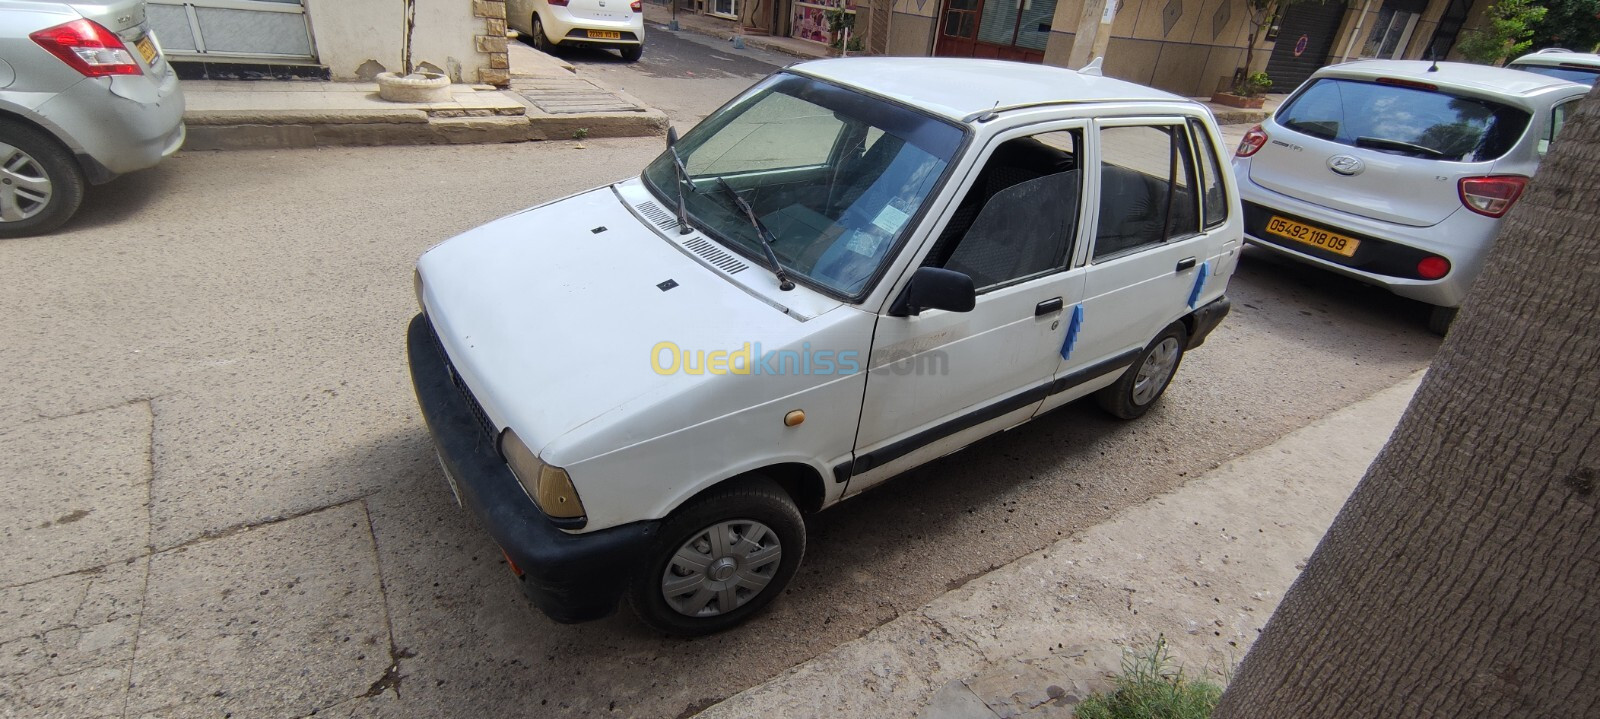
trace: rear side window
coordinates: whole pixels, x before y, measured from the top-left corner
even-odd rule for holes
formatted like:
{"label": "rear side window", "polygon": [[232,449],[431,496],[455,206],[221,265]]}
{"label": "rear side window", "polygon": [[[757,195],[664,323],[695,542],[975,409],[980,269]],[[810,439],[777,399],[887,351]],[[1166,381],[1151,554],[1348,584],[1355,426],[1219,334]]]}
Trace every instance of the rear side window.
{"label": "rear side window", "polygon": [[1228,203],[1221,177],[1222,170],[1208,132],[1197,120],[1190,120],[1189,124],[1192,136],[1201,156],[1204,225],[1207,230],[1221,225],[1226,221],[1228,213]]}
{"label": "rear side window", "polygon": [[1281,125],[1306,134],[1352,146],[1408,156],[1447,161],[1482,162],[1498,159],[1511,149],[1526,130],[1530,117],[1524,110],[1482,99],[1465,97],[1417,87],[1340,79],[1322,78],[1306,88],[1277,113],[1276,120]]}

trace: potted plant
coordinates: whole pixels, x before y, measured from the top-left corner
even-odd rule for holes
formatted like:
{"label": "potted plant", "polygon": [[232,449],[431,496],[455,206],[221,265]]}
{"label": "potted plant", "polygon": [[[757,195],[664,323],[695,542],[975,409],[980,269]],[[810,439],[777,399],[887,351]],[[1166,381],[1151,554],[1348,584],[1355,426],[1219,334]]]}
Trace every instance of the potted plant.
{"label": "potted plant", "polygon": [[1234,85],[1232,92],[1217,92],[1212,95],[1211,102],[1237,108],[1256,109],[1263,107],[1265,98],[1261,96],[1272,87],[1273,83],[1269,76],[1264,72],[1256,72],[1245,77]]}
{"label": "potted plant", "polygon": [[417,69],[412,66],[411,52],[412,38],[415,28],[415,13],[414,0],[403,0],[406,30],[402,45],[402,57],[403,73],[386,72],[380,73],[375,77],[379,88],[379,97],[384,100],[394,102],[427,103],[450,101],[450,79],[442,73]]}

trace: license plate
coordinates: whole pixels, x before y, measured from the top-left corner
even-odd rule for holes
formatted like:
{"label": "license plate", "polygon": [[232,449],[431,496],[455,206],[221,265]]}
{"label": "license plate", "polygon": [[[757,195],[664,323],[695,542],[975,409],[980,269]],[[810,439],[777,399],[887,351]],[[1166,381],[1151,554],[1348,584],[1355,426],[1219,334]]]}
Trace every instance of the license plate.
{"label": "license plate", "polygon": [[593,39],[621,40],[621,32],[613,31],[609,31],[590,30],[586,32],[588,38]]}
{"label": "license plate", "polygon": [[1353,256],[1360,244],[1359,240],[1327,231],[1305,224],[1274,215],[1266,225],[1266,231],[1277,236],[1312,246],[1347,257]]}
{"label": "license plate", "polygon": [[455,500],[458,506],[462,506],[462,501],[460,496],[456,478],[453,475],[441,456],[436,452],[436,457]]}
{"label": "license plate", "polygon": [[153,42],[152,42],[147,34],[136,42],[136,46],[147,65],[153,65],[156,59],[158,54]]}

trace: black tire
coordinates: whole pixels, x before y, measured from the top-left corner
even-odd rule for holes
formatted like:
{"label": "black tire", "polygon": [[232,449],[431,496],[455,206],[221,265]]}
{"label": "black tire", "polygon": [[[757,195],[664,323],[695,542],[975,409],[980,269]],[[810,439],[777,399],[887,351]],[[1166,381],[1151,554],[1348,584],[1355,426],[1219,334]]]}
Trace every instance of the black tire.
{"label": "black tire", "polygon": [[[769,604],[791,580],[803,556],[807,537],[803,518],[793,501],[774,481],[757,477],[730,485],[686,506],[664,524],[649,558],[629,584],[629,604],[644,623],[660,631],[680,636],[700,636],[722,631],[743,622]],[[755,536],[761,541],[750,544],[759,548],[746,554],[755,556],[776,545],[778,558],[746,563],[750,558],[732,551],[722,555],[708,543],[714,540],[710,533],[720,529],[723,543],[730,548],[745,546],[742,537]],[[689,615],[669,603],[666,585],[669,571],[686,589],[674,599],[681,605],[694,606],[703,593],[709,593],[700,609],[702,616]],[[703,552],[709,561],[704,571],[694,571],[673,560],[681,548]],[[736,578],[761,579],[768,581],[752,594]],[[734,574],[720,581],[713,579],[712,568],[718,566]],[[731,596],[732,611],[725,611],[721,603]],[[763,525],[767,533],[756,532],[756,524]],[[690,546],[699,539],[704,547]]]}
{"label": "black tire", "polygon": [[644,47],[642,44],[619,46],[620,53],[623,60],[630,63],[636,62],[641,59]]}
{"label": "black tire", "polygon": [[533,47],[537,50],[544,53],[551,53],[554,49],[554,43],[551,42],[546,35],[539,16],[535,13],[531,20],[531,31]]}
{"label": "black tire", "polygon": [[1431,310],[1427,325],[1429,331],[1438,336],[1445,336],[1458,314],[1458,308],[1451,307],[1433,306]]}
{"label": "black tire", "polygon": [[[1116,383],[1097,392],[1095,398],[1101,408],[1119,418],[1129,420],[1138,418],[1147,412],[1162,396],[1181,363],[1188,337],[1186,327],[1180,322],[1175,322],[1163,330],[1136,358],[1133,363]],[[1154,385],[1141,384],[1141,375],[1153,371],[1160,375],[1149,377],[1155,381]],[[1155,358],[1159,350],[1164,358],[1171,350],[1170,363]]]}
{"label": "black tire", "polygon": [[[12,121],[0,120],[0,196],[0,213],[11,214],[13,219],[0,218],[0,238],[24,237],[46,233],[59,227],[74,215],[81,203],[86,183],[82,170],[71,153],[56,139],[30,126]],[[24,183],[48,182],[47,195],[32,187],[24,188]]]}

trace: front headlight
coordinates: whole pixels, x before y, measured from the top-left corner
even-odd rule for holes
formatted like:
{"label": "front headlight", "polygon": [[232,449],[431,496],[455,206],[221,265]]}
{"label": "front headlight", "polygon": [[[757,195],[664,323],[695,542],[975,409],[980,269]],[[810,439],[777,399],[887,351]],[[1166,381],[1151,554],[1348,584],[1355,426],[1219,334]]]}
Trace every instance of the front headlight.
{"label": "front headlight", "polygon": [[527,494],[545,514],[551,517],[564,519],[583,518],[585,511],[567,472],[563,469],[546,464],[535,455],[517,436],[513,430],[507,429],[501,434],[500,447],[502,455]]}

